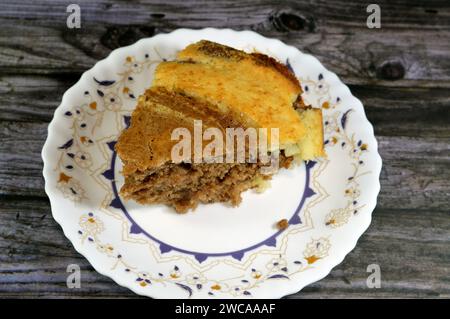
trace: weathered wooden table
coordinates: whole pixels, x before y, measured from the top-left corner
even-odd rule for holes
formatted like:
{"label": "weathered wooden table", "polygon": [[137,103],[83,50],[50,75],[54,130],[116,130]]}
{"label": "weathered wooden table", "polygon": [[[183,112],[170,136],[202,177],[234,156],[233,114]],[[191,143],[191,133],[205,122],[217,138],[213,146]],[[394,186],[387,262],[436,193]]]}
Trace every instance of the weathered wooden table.
{"label": "weathered wooden table", "polygon": [[[141,38],[182,27],[191,28],[213,27],[254,30],[266,36],[277,38],[317,57],[328,68],[338,74],[365,106],[369,120],[373,123],[384,163],[381,178],[381,191],[371,226],[342,264],[336,267],[329,276],[289,298],[339,297],[450,297],[450,2],[444,1],[377,1],[381,8],[381,29],[369,29],[366,25],[368,2],[336,0],[332,1],[239,1],[197,2],[189,0],[177,1],[75,1],[81,6],[81,29],[67,29],[66,22],[68,1],[24,1],[1,0],[0,8],[0,297],[136,297],[133,293],[94,271],[87,261],[74,250],[52,217],[48,200],[43,188],[41,149],[46,138],[47,126],[66,89],[76,82],[82,73],[117,47],[130,44]],[[67,289],[66,284],[66,266],[72,263],[80,264],[82,269],[82,289]],[[367,265],[375,263],[381,265],[382,285],[380,289],[370,289],[366,287]]]}

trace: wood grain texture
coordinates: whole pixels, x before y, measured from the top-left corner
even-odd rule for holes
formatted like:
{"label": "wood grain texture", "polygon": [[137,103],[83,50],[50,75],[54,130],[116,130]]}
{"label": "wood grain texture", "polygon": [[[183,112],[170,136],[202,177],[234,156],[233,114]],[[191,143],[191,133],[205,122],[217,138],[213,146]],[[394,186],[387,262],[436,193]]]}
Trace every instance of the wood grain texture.
{"label": "wood grain texture", "polygon": [[[66,26],[66,1],[21,1],[3,0],[0,6],[0,297],[49,297],[56,298],[137,297],[127,289],[120,287],[111,280],[95,272],[86,259],[77,253],[52,218],[48,200],[43,189],[41,150],[47,134],[47,126],[64,92],[78,80],[82,73],[118,47],[134,43],[138,39],[183,27],[192,28],[212,27],[254,30],[266,36],[277,38],[317,57],[329,69],[338,74],[365,106],[367,116],[374,126],[383,162],[379,200],[371,226],[342,264],[336,267],[329,276],[288,298],[345,298],[450,297],[450,3],[446,1],[378,1],[382,11],[382,29],[366,28],[366,5],[371,2],[335,0],[310,2],[306,1],[166,1],[77,1],[82,11],[82,29],[69,31]],[[80,264],[82,271],[82,289],[66,288],[66,266],[72,263]],[[382,270],[382,289],[366,288],[367,264],[378,263]]]}
{"label": "wood grain texture", "polygon": [[[308,287],[300,294],[288,296],[291,298],[344,297],[440,297],[450,296],[450,271],[448,267],[450,256],[444,253],[449,244],[448,231],[450,224],[450,212],[434,210],[432,214],[425,210],[391,209],[377,209],[374,213],[374,220],[368,231],[363,235],[354,251],[326,278]],[[130,291],[115,284],[109,279],[96,273],[85,259],[76,253],[50,214],[48,200],[41,198],[29,198],[19,201],[15,198],[4,198],[0,213],[0,262],[3,266],[0,270],[0,296],[31,297],[39,296],[54,297],[134,297]],[[382,273],[382,289],[368,289],[366,285],[367,273],[367,265],[374,263],[381,265]],[[73,263],[79,264],[82,271],[82,289],[68,289],[65,283],[67,276],[67,266]]]}

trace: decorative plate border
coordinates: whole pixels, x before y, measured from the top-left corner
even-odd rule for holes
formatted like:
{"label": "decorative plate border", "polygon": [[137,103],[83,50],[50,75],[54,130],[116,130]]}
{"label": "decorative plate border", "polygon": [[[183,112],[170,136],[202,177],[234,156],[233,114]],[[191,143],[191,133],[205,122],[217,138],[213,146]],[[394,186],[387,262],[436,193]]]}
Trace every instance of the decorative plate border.
{"label": "decorative plate border", "polygon": [[[43,148],[45,187],[51,203],[53,215],[73,244],[76,250],[86,256],[96,270],[139,294],[157,297],[233,297],[237,296],[258,297],[280,297],[297,291],[306,285],[322,278],[355,246],[357,240],[369,225],[379,188],[379,176],[381,169],[381,159],[378,154],[372,127],[365,117],[362,105],[339,80],[335,74],[328,71],[314,57],[300,53],[296,48],[285,45],[277,40],[265,38],[253,32],[211,29],[196,30],[183,29],[142,40],[131,46],[116,50],[106,59],[98,63],[83,75],[79,82],[64,94],[63,100],[49,127],[49,136]],[[283,234],[276,249],[259,251],[246,257],[242,264],[223,259],[224,266],[231,265],[242,272],[239,277],[217,280],[213,270],[219,266],[215,261],[199,267],[188,260],[162,256],[153,243],[128,235],[129,225],[114,212],[107,208],[113,199],[106,197],[97,213],[87,212],[83,203],[92,201],[80,182],[85,177],[94,178],[103,189],[108,189],[107,181],[98,177],[108,166],[94,168],[89,165],[100,154],[94,155],[84,151],[94,144],[105,145],[115,137],[109,136],[93,141],[87,133],[89,129],[92,134],[102,122],[104,113],[114,113],[117,128],[121,129],[124,125],[121,120],[131,109],[120,109],[129,99],[132,103],[136,96],[133,90],[133,75],[138,74],[146,67],[152,67],[165,56],[168,60],[173,57],[157,52],[158,44],[145,46],[153,48],[158,59],[152,59],[147,52],[141,61],[125,52],[141,52],[145,43],[166,41],[173,46],[175,42],[193,41],[201,38],[218,39],[224,43],[230,42],[242,49],[250,50],[257,48],[267,54],[275,56],[283,55],[293,70],[299,70],[297,62],[317,68],[317,78],[300,78],[308,102],[323,109],[326,115],[325,120],[327,150],[341,146],[352,160],[353,171],[344,182],[347,186],[343,195],[347,200],[345,205],[333,209],[324,217],[323,226],[313,223],[311,215],[306,214],[307,229],[291,227]],[[134,265],[134,261],[125,259],[119,247],[105,241],[108,236],[103,219],[109,216],[116,220],[124,243],[146,246],[157,262],[173,262],[169,271],[155,273]],[[317,194],[304,208],[308,211],[330,195],[319,182],[320,175],[330,164],[330,160],[322,160],[313,171],[312,187]],[[302,258],[293,259],[287,243],[290,238],[309,230],[315,230],[303,248]],[[79,88],[93,81],[97,84],[96,92],[86,91],[87,102],[67,110]],[[127,56],[124,60],[125,70],[118,80],[104,80],[112,76],[105,68],[113,62],[117,64],[119,56]],[[66,199],[72,200],[75,205],[74,211],[82,212],[77,223],[67,221],[68,216],[61,208],[68,204]],[[67,135],[62,118],[73,118],[71,138],[61,144],[58,135]],[[95,123],[83,123],[83,115],[90,112],[96,114]],[[85,169],[80,179],[69,172],[76,166]],[[347,125],[352,113],[358,114],[358,124]],[[63,155],[54,164],[55,144]],[[107,148],[98,147],[104,158],[110,158]],[[271,283],[269,290],[267,284],[277,279],[283,283]],[[175,287],[186,295],[180,294],[169,287]],[[368,193],[361,195],[361,189],[369,189]],[[64,164],[65,158],[75,164]],[[307,276],[300,276],[305,270],[309,270]],[[342,109],[341,102],[351,107]],[[352,230],[345,229],[352,222]],[[318,100],[309,92],[315,92]],[[99,72],[104,78],[97,78]]]}

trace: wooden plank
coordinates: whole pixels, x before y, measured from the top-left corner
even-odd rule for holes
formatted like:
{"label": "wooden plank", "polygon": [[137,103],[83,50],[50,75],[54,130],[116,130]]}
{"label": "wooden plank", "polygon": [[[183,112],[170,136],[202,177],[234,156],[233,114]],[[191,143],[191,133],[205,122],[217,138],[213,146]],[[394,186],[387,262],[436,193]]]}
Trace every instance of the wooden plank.
{"label": "wooden plank", "polygon": [[[394,209],[378,209],[374,212],[372,225],[360,240],[356,248],[348,255],[343,263],[338,266],[324,279],[308,287],[304,291],[288,298],[347,297],[427,297],[450,296],[450,271],[448,267],[450,256],[444,253],[450,243],[448,232],[450,225],[450,211]],[[0,209],[0,274],[0,296],[31,297],[136,297],[127,289],[120,287],[111,280],[95,272],[86,260],[73,249],[70,242],[65,238],[60,228],[52,218],[48,201],[40,198],[3,197]],[[82,271],[81,289],[68,289],[65,283],[67,277],[66,266],[73,263],[78,264]],[[366,285],[368,264],[379,264],[381,268],[382,287],[378,289],[369,289]]]}
{"label": "wooden plank", "polygon": [[435,88],[389,88],[373,85],[350,85],[349,87],[353,95],[360,99],[364,106],[367,117],[374,127],[376,136],[440,137],[445,138],[450,138],[450,96],[447,89]]}
{"label": "wooden plank", "polygon": [[312,6],[305,3],[287,2],[283,5],[270,1],[260,3],[223,1],[213,6],[183,2],[167,3],[92,3],[85,1],[80,2],[86,27],[76,30],[67,29],[65,23],[65,2],[59,1],[50,3],[25,2],[18,5],[14,2],[4,2],[0,13],[0,73],[40,74],[81,72],[92,66],[96,60],[103,58],[114,48],[133,43],[138,39],[182,27],[229,27],[237,29],[251,29],[268,36],[278,38],[308,53],[312,53],[322,61],[326,67],[338,74],[349,84],[413,87],[450,87],[450,28],[449,24],[450,8],[447,2],[436,1],[425,5],[415,4],[398,6],[382,1],[383,23],[381,29],[368,29],[365,24],[366,15],[364,6],[356,4],[350,5],[346,1],[321,2]]}
{"label": "wooden plank", "polygon": [[[379,147],[384,163],[381,179],[382,188],[379,200],[379,207],[388,208],[402,207],[406,209],[450,208],[448,199],[450,187],[450,145],[447,137],[404,137],[378,136]],[[6,195],[37,196],[46,196],[43,189],[42,166],[40,154],[47,132],[47,123],[18,122],[0,121],[0,138],[2,142],[0,146],[0,194]]]}
{"label": "wooden plank", "polygon": [[378,137],[380,154],[384,162],[380,180],[382,186],[378,202],[378,206],[384,208],[396,208],[400,207],[407,209],[450,208],[450,204],[448,200],[450,193],[450,185],[449,181],[450,173],[450,145],[447,138],[397,137]]}

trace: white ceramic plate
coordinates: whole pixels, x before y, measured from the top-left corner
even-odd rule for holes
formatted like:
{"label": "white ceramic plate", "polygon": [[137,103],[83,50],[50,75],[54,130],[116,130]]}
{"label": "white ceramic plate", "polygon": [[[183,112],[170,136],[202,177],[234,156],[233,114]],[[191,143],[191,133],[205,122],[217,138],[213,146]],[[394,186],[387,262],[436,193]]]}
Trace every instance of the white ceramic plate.
{"label": "white ceramic plate", "polygon": [[[168,34],[162,34],[116,50],[82,75],[81,79],[65,93],[49,127],[47,140],[43,149],[45,188],[50,199],[53,215],[77,251],[84,255],[96,270],[138,294],[160,298],[230,298],[234,297],[277,298],[299,291],[305,286],[326,276],[355,246],[358,239],[369,225],[380,187],[379,178],[381,163],[372,127],[366,117],[361,102],[355,98],[335,74],[325,69],[317,59],[279,41],[263,37],[253,32],[211,29],[195,30],[180,29]],[[187,45],[202,39],[208,39],[248,51],[258,51],[274,57],[292,68],[303,86],[305,100],[313,106],[323,108],[327,159],[309,163],[290,170],[282,170],[273,179],[271,188],[260,195],[250,191],[243,194],[243,202],[238,208],[232,208],[222,204],[202,205],[194,212],[179,216],[166,206],[143,206],[121,200],[116,193],[123,181],[119,172],[121,164],[113,149],[119,133],[129,124],[129,116],[136,103],[136,98],[150,85],[155,67],[160,61],[173,59],[176,53]],[[289,220],[289,228],[279,232],[273,225],[284,218]]]}

